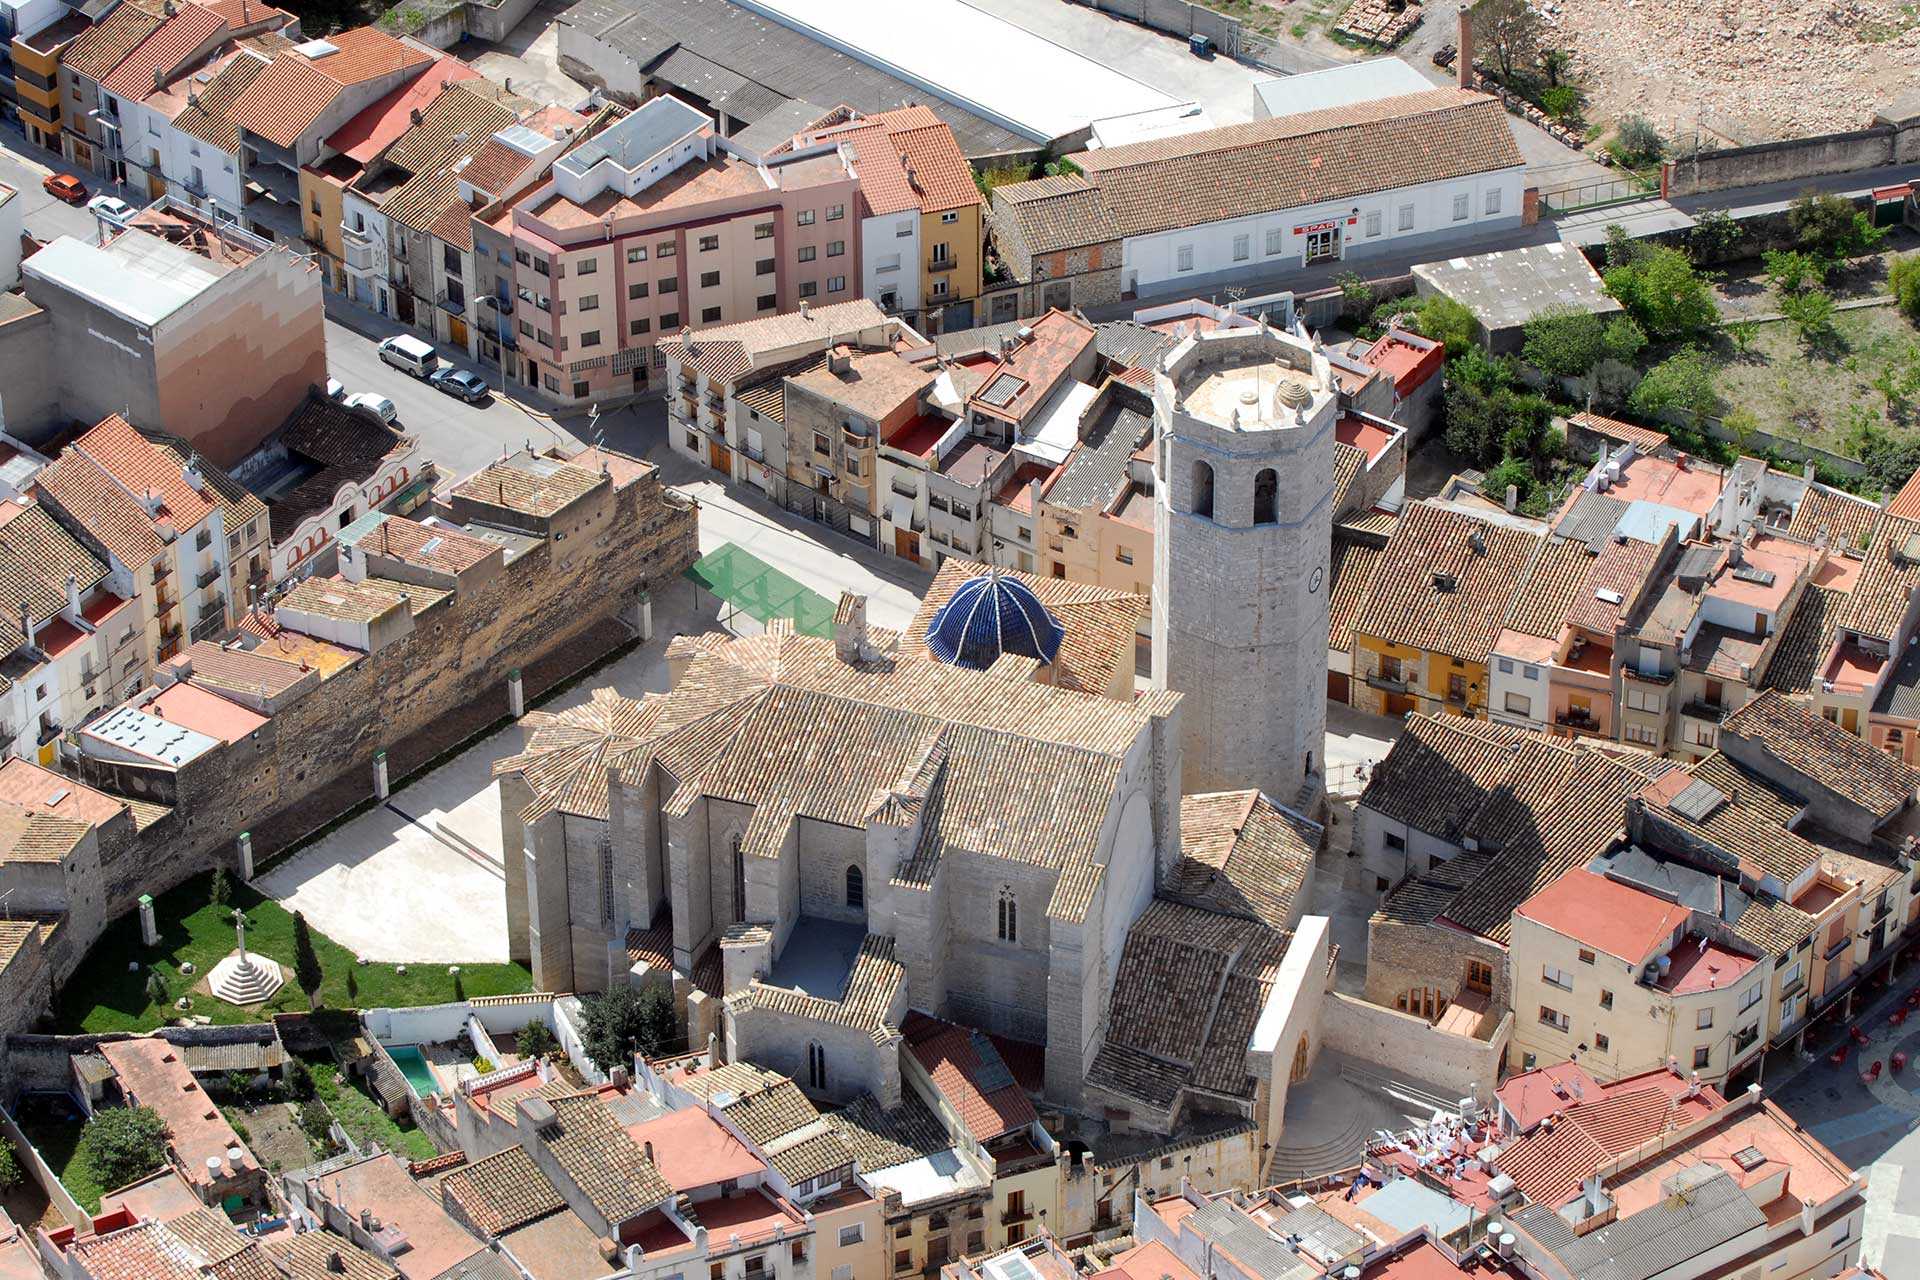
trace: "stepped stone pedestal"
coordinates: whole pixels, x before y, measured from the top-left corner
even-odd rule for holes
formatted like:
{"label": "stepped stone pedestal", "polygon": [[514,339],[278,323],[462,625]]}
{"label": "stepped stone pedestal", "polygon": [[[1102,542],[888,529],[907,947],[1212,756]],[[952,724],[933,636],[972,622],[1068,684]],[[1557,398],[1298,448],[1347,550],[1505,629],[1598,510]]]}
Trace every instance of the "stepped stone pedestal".
{"label": "stepped stone pedestal", "polygon": [[270,998],[284,982],[285,978],[280,966],[269,958],[249,953],[244,945],[245,919],[243,912],[235,909],[234,916],[238,946],[236,951],[217,962],[209,975],[209,989],[214,996],[228,1003],[241,1006],[261,1003]]}

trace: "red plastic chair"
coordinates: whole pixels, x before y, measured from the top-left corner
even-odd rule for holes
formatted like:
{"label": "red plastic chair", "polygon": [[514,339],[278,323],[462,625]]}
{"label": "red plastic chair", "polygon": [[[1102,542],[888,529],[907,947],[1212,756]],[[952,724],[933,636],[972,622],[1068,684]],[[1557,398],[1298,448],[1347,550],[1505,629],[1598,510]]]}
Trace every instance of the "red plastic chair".
{"label": "red plastic chair", "polygon": [[1856,1044],[1864,1046],[1868,1043],[1869,1038],[1862,1028],[1858,1026],[1851,1027],[1849,1033]]}
{"label": "red plastic chair", "polygon": [[1881,1061],[1875,1060],[1871,1065],[1869,1069],[1862,1077],[1865,1081],[1870,1083],[1878,1079],[1881,1073],[1883,1065]]}
{"label": "red plastic chair", "polygon": [[1829,1055],[1830,1061],[1835,1066],[1843,1065],[1847,1058],[1850,1046],[1843,1043]]}
{"label": "red plastic chair", "polygon": [[1904,1067],[1908,1060],[1906,1052],[1895,1052],[1891,1057],[1890,1063],[1891,1069],[1894,1073],[1899,1073]]}
{"label": "red plastic chair", "polygon": [[1908,1010],[1904,1009],[1898,1009],[1891,1014],[1889,1018],[1890,1024],[1897,1027],[1903,1024],[1908,1015]]}

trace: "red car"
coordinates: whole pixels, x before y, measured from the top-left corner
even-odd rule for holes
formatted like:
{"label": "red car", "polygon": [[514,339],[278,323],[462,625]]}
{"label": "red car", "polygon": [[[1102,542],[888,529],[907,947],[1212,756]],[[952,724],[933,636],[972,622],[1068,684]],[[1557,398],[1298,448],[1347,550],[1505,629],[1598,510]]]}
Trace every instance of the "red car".
{"label": "red car", "polygon": [[68,174],[54,173],[48,175],[43,181],[43,188],[51,195],[71,205],[83,205],[88,198],[88,188],[78,179]]}

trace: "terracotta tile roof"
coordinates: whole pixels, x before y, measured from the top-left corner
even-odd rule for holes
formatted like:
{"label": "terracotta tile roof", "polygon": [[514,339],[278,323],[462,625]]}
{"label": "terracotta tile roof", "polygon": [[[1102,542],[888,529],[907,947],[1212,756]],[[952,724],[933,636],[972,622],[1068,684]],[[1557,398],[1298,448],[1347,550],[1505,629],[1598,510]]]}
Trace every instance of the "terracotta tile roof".
{"label": "terracotta tile roof", "polygon": [[554,811],[603,820],[610,816],[608,770],[639,762],[651,739],[651,733],[664,707],[664,697],[651,697],[635,702],[608,688],[594,689],[588,702],[556,712],[533,711],[519,721],[527,736],[524,751],[495,761],[492,771],[495,777],[518,775],[528,783],[537,798],[520,815],[529,824]]}
{"label": "terracotta tile roof", "polygon": [[368,26],[338,32],[324,38],[339,51],[312,61],[312,65],[341,85],[354,85],[399,71],[423,66],[436,60],[435,54]]}
{"label": "terracotta tile roof", "polygon": [[[184,534],[204,521],[215,507],[208,497],[188,484],[177,459],[146,439],[117,414],[104,420],[74,441],[36,478],[39,489],[83,525],[122,562],[137,570],[144,569],[164,547],[159,526],[164,522],[177,534]],[[134,495],[151,492],[159,507],[152,516]]]}
{"label": "terracotta tile roof", "polygon": [[1491,792],[1511,779],[1522,745],[1534,736],[1525,731],[1465,716],[1420,714],[1410,715],[1389,753],[1374,768],[1358,804],[1387,820],[1412,826],[1443,839],[1459,842]]}
{"label": "terracotta tile roof", "polygon": [[268,60],[243,53],[232,58],[203,86],[197,90],[192,99],[175,117],[174,123],[176,127],[223,152],[238,152],[239,132],[234,113],[235,105],[243,92],[268,65]]}
{"label": "terracotta tile roof", "polygon": [[268,507],[273,542],[278,545],[294,537],[305,520],[331,509],[343,484],[361,485],[372,478],[383,465],[417,447],[415,439],[380,422],[377,418],[315,393],[297,407],[275,435],[274,441],[318,468],[297,483],[273,495]]}
{"label": "terracotta tile roof", "polygon": [[339,96],[344,87],[299,53],[283,51],[239,93],[229,111],[234,127],[252,132],[283,148],[291,148]]}
{"label": "terracotta tile roof", "polygon": [[1123,233],[1103,194],[1081,175],[1059,175],[994,187],[992,194],[995,227],[1014,238],[1014,248],[1023,256],[1039,255],[1118,241]]}
{"label": "terracotta tile roof", "polygon": [[1592,596],[1587,586],[1596,561],[1584,543],[1550,540],[1539,546],[1511,603],[1505,621],[1506,629],[1537,637],[1555,639],[1561,634],[1573,609]]}
{"label": "terracotta tile roof", "polygon": [[1403,645],[1472,662],[1485,661],[1529,563],[1543,545],[1542,536],[1420,501],[1409,505],[1383,552],[1366,602],[1352,623],[1353,631],[1392,644]]}
{"label": "terracotta tile roof", "polygon": [[1100,192],[1122,236],[1135,236],[1517,167],[1524,162],[1498,99],[1453,87],[1438,89],[1075,154],[1073,158]]}
{"label": "terracotta tile roof", "polygon": [[1823,528],[1828,532],[1830,549],[1837,553],[1842,549],[1863,547],[1881,513],[1880,507],[1847,493],[1816,484],[1809,485],[1801,501],[1795,508],[1786,533],[1811,543]]}
{"label": "terracotta tile roof", "polygon": [[274,1238],[261,1246],[290,1280],[398,1280],[400,1272],[377,1256],[330,1232],[309,1231]]}
{"label": "terracotta tile roof", "polygon": [[[1000,574],[1024,583],[1066,632],[1053,664],[1052,682],[1056,687],[1103,695],[1119,674],[1131,675],[1135,668],[1138,627],[1151,610],[1147,597],[1062,579],[1053,579],[1002,569]],[[988,571],[988,566],[949,556],[943,563],[904,634],[903,647],[907,652],[929,657],[924,638],[933,618],[961,584]]]}
{"label": "terracotta tile roof", "polygon": [[[252,544],[246,533],[247,526],[261,521],[256,527],[263,534],[266,529],[264,521],[268,513],[264,503],[225,472],[201,460],[199,466],[214,503],[221,508],[226,532],[229,536],[242,535],[242,551]],[[187,440],[158,431],[140,430],[142,437],[171,457],[174,463],[183,467],[198,456]]]}
{"label": "terracotta tile roof", "polygon": [[355,623],[368,623],[409,606],[409,596],[388,587],[371,578],[355,582],[338,575],[303,579],[278,601],[274,608],[314,614],[320,617]]}
{"label": "terracotta tile roof", "polygon": [[1909,593],[1920,580],[1920,522],[1884,514],[1873,528],[1861,572],[1837,625],[1865,636],[1891,643],[1906,611]]}
{"label": "terracotta tile roof", "polygon": [[457,575],[484,561],[502,555],[499,545],[444,524],[431,526],[390,514],[370,533],[355,544],[362,552],[390,557],[411,564]]}
{"label": "terracotta tile roof", "polygon": [[83,595],[94,589],[107,575],[108,565],[77,541],[45,508],[35,505],[24,509],[0,527],[0,646],[10,653],[24,641],[19,625],[23,611],[42,624],[60,614],[68,606],[66,579],[74,576]]}
{"label": "terracotta tile roof", "polygon": [[72,42],[63,53],[60,65],[76,75],[98,81],[107,75],[162,23],[164,17],[133,4],[122,4]]}
{"label": "terracotta tile roof", "polygon": [[1350,650],[1352,622],[1366,599],[1383,552],[1383,545],[1377,540],[1352,536],[1336,531],[1333,540],[1329,595],[1329,646],[1344,653]]}
{"label": "terracotta tile roof", "polygon": [[155,1222],[144,1222],[122,1230],[76,1242],[71,1249],[78,1263],[96,1280],[200,1280],[195,1255],[165,1225]]}
{"label": "terracotta tile roof", "polygon": [[576,465],[541,460],[538,465],[530,465],[516,458],[492,464],[461,481],[453,490],[454,495],[482,505],[497,506],[527,515],[550,517],[592,492],[604,482],[602,474]]}
{"label": "terracotta tile roof", "polygon": [[1853,803],[1882,821],[1911,802],[1920,783],[1920,771],[1801,707],[1779,692],[1768,690],[1729,717],[1721,725],[1722,738],[1731,736],[1751,741],[1788,768]]}
{"label": "terracotta tile roof", "polygon": [[997,1051],[981,1032],[915,1012],[903,1024],[907,1050],[932,1079],[937,1090],[975,1141],[986,1143],[1010,1133],[1021,1131],[1038,1122],[1038,1114],[1023,1088],[1012,1079]]}
{"label": "terracotta tile roof", "polygon": [[481,78],[448,83],[421,115],[421,119],[392,144],[370,175],[392,165],[409,172],[413,177],[387,195],[382,207],[388,216],[415,230],[429,231],[444,217],[443,228],[470,248],[471,240],[469,212],[459,196],[459,180],[465,165],[500,132],[538,109],[538,104]]}
{"label": "terracotta tile roof", "polygon": [[1161,890],[1162,896],[1213,912],[1260,921],[1275,929],[1290,929],[1307,904],[1298,898],[1324,834],[1323,827],[1276,805],[1256,790],[1184,795],[1181,800],[1181,856],[1169,873]]}
{"label": "terracotta tile roof", "polygon": [[260,25],[284,26],[293,21],[293,14],[257,0],[191,0],[191,2],[207,9],[223,19],[227,25],[237,30]]}
{"label": "terracotta tile roof", "polygon": [[163,1039],[145,1037],[100,1045],[99,1050],[113,1068],[123,1088],[137,1104],[151,1107],[167,1122],[169,1148],[183,1177],[196,1188],[209,1188],[216,1179],[209,1176],[207,1161],[214,1158],[224,1171],[228,1166],[227,1151],[236,1148],[241,1152],[240,1169],[257,1171],[260,1165],[193,1076],[175,1048]]}
{"label": "terracotta tile roof", "polygon": [[228,29],[226,21],[208,8],[191,4],[174,10],[99,82],[103,88],[122,97],[141,100],[157,91],[156,76],[164,76],[169,80],[190,56]]}
{"label": "terracotta tile roof", "polygon": [[1773,656],[1762,679],[1762,687],[1793,694],[1809,694],[1833,639],[1837,620],[1849,595],[1842,590],[1809,584],[1789,619],[1779,633]]}
{"label": "terracotta tile roof", "polygon": [[[1580,595],[1566,615],[1566,624],[1611,637],[1623,620],[1623,612],[1641,590],[1657,559],[1658,547],[1635,539],[1609,541],[1591,561],[1591,569]],[[1602,590],[1621,596],[1621,603],[1616,604],[1601,597]]]}
{"label": "terracotta tile roof", "polygon": [[1654,454],[1668,446],[1670,439],[1665,433],[1634,424],[1592,413],[1583,412],[1571,415],[1568,420],[1570,426],[1583,429],[1604,438],[1622,443],[1632,443],[1641,454]]}
{"label": "terracotta tile roof", "polygon": [[881,328],[887,321],[884,314],[872,299],[854,300],[694,331],[691,336],[692,354],[685,351],[683,335],[675,334],[662,338],[657,345],[665,358],[679,358],[716,382],[728,382],[755,364],[758,358],[791,347],[800,347],[817,341],[822,351],[833,338],[845,339],[858,331]]}
{"label": "terracotta tile roof", "polygon": [[58,864],[71,854],[92,828],[89,824],[44,813],[31,812],[21,807],[0,802],[0,863],[37,863]]}
{"label": "terracotta tile roof", "polygon": [[850,1149],[862,1171],[870,1174],[950,1149],[953,1144],[940,1118],[926,1106],[916,1090],[904,1089],[902,1104],[890,1110],[882,1109],[873,1095],[865,1093],[827,1118]]}
{"label": "terracotta tile roof", "polygon": [[449,1173],[440,1182],[442,1196],[476,1229],[490,1239],[565,1207],[565,1200],[523,1146],[513,1146]]}
{"label": "terracotta tile roof", "polygon": [[854,121],[810,134],[814,139],[847,141],[854,147],[861,192],[876,216],[913,209],[929,213],[980,204],[982,199],[951,129],[927,108],[916,105],[863,117]]}
{"label": "terracotta tile roof", "polygon": [[461,177],[475,188],[495,198],[505,195],[508,184],[524,172],[532,162],[526,155],[517,149],[490,137],[462,172]]}
{"label": "terracotta tile roof", "polygon": [[1888,501],[1886,510],[1889,515],[1910,520],[1920,520],[1920,468],[1906,480],[1898,492]]}
{"label": "terracotta tile roof", "polygon": [[[904,969],[895,956],[895,941],[892,936],[869,934],[864,937],[849,972],[844,991],[838,999],[828,999],[754,980],[747,988],[726,998],[727,1006],[736,1019],[756,1009],[769,1009],[797,1017],[866,1031],[877,1044],[891,1043],[900,1032],[892,1023],[894,1001],[904,983]],[[752,853],[753,824],[749,825],[747,852]]]}
{"label": "terracotta tile roof", "polygon": [[[1528,1201],[1557,1208],[1579,1189],[1582,1182],[1609,1162],[1657,1136],[1691,1122],[1700,1110],[1695,1100],[1681,1101],[1670,1089],[1651,1086],[1640,1088],[1612,1088],[1601,1098],[1588,1102],[1569,1102],[1561,1111],[1561,1119],[1550,1128],[1542,1126],[1503,1147],[1496,1167],[1513,1179]],[[1709,1108],[1722,1102],[1714,1093]]]}
{"label": "terracotta tile roof", "polygon": [[596,1093],[551,1100],[556,1123],[534,1135],[586,1199],[609,1223],[618,1224],[672,1199],[674,1192]]}

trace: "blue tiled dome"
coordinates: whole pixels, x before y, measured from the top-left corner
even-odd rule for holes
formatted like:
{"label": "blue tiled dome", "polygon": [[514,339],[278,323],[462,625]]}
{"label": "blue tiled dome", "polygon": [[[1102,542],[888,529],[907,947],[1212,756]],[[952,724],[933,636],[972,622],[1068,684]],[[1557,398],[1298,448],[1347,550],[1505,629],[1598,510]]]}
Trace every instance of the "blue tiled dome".
{"label": "blue tiled dome", "polygon": [[986,669],[1004,653],[1023,655],[1049,664],[1054,661],[1065,633],[1028,586],[1018,580],[998,573],[972,578],[962,584],[936,614],[928,630],[927,643],[933,655],[941,661],[978,670]]}

